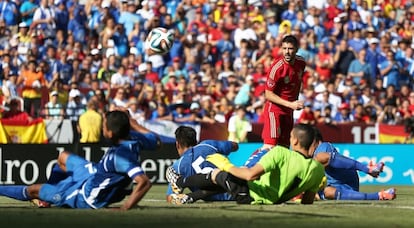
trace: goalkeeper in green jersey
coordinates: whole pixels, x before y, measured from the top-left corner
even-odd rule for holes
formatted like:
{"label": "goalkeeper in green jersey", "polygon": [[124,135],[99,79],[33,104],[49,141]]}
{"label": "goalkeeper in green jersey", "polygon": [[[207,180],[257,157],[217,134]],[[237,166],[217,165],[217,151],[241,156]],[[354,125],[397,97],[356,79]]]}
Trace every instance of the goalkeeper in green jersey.
{"label": "goalkeeper in green jersey", "polygon": [[[207,156],[207,160],[219,168],[208,174],[196,175],[182,179],[177,173],[177,178],[172,178],[177,186],[181,188],[196,186],[200,189],[209,189],[213,185],[218,185],[225,191],[231,194],[238,204],[275,204],[282,203],[289,200],[299,194],[304,192],[301,203],[304,204],[312,204],[320,186],[324,173],[324,167],[318,162],[312,159],[312,153],[315,146],[315,131],[313,126],[305,124],[297,124],[290,133],[290,142],[292,150],[286,148],[281,146],[275,146],[261,157],[256,164],[248,167],[235,167],[226,157],[219,154],[215,154]],[[191,203],[199,199],[192,199],[191,194],[175,194],[175,204]]]}

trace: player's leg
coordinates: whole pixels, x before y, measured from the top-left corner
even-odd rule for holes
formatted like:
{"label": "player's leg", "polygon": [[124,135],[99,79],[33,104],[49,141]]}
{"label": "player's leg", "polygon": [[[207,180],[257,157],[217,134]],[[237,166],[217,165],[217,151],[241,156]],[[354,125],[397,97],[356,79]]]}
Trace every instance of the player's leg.
{"label": "player's leg", "polygon": [[39,193],[40,187],[43,185],[39,184],[38,184],[28,186],[22,185],[12,185],[0,186],[0,195],[22,201],[28,201],[33,199],[37,199],[39,197]]}
{"label": "player's leg", "polygon": [[191,176],[187,177],[184,177],[180,175],[176,172],[172,166],[170,166],[169,168],[168,166],[166,173],[166,177],[167,181],[171,184],[172,190],[174,193],[178,194],[182,193],[183,189],[188,188],[196,188],[206,190],[216,190],[218,186],[217,185],[213,183],[211,176],[211,172],[207,174],[195,174]]}
{"label": "player's leg", "polygon": [[212,178],[214,182],[215,183],[220,186],[224,189],[230,194],[231,194],[238,204],[249,204],[254,200],[250,197],[249,193],[249,189],[247,183],[247,181],[240,179],[226,172],[218,170],[214,170],[212,173]]}
{"label": "player's leg", "polygon": [[276,145],[277,143],[277,136],[278,138],[280,132],[277,127],[279,126],[277,116],[278,115],[273,112],[265,112],[263,113],[264,117],[263,116],[264,120],[263,127],[261,135],[263,140],[263,144],[264,144],[262,148],[270,148]]}
{"label": "player's leg", "polygon": [[382,172],[384,164],[382,162],[375,165],[368,166],[359,162],[355,160],[344,156],[338,153],[331,153],[329,164],[330,167],[335,168],[350,169],[359,170],[370,175],[374,177],[378,177],[378,175]]}
{"label": "player's leg", "polygon": [[66,178],[68,175],[66,172],[66,165],[67,157],[69,156],[69,152],[65,151],[61,153],[60,153],[57,160],[57,164],[53,165],[51,174],[46,183],[50,184],[54,184]]}
{"label": "player's leg", "polygon": [[289,148],[290,146],[290,132],[292,131],[294,123],[293,116],[291,115],[279,115],[276,120],[277,120],[277,125],[278,137],[277,141],[278,145],[285,146],[283,147]]}
{"label": "player's leg", "polygon": [[342,185],[344,186],[337,186],[335,187],[331,186],[327,186],[324,190],[324,195],[326,199],[345,200],[390,200],[395,199],[396,195],[395,193],[395,189],[393,188],[384,191],[369,193],[365,193],[356,191],[346,185]]}

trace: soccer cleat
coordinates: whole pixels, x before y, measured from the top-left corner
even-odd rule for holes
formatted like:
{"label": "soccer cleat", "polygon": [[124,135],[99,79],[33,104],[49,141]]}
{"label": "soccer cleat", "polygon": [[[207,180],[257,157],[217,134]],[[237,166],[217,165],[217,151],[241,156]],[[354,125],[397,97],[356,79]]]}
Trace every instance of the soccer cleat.
{"label": "soccer cleat", "polygon": [[375,178],[379,176],[379,174],[383,171],[384,163],[382,162],[375,164],[374,165],[372,161],[371,160],[368,166],[369,170],[369,174],[374,177],[375,177]]}
{"label": "soccer cleat", "polygon": [[172,204],[179,205],[186,204],[190,204],[194,202],[192,198],[185,194],[171,194],[170,196],[172,197],[171,202]]}
{"label": "soccer cleat", "polygon": [[176,173],[176,172],[172,166],[171,166],[167,168],[166,173],[166,177],[167,181],[171,184],[172,190],[175,194],[179,194],[183,192],[183,189],[177,185],[177,180],[179,179],[180,175]]}
{"label": "soccer cleat", "polygon": [[378,194],[379,196],[379,200],[394,200],[396,197],[396,189],[394,188],[388,188],[390,189],[380,191]]}
{"label": "soccer cleat", "polygon": [[44,201],[37,199],[33,199],[32,198],[31,203],[39,208],[50,208],[51,206],[50,204]]}

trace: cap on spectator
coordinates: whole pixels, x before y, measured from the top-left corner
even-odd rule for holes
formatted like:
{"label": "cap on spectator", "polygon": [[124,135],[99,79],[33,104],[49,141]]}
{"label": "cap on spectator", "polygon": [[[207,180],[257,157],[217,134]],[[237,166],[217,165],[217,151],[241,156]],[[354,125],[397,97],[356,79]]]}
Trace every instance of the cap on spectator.
{"label": "cap on spectator", "polygon": [[373,8],[374,13],[376,11],[381,11],[381,7],[379,5],[375,5]]}
{"label": "cap on spectator", "polygon": [[99,50],[95,48],[91,50],[91,55],[95,55],[99,54]]}
{"label": "cap on spectator", "polygon": [[138,72],[141,73],[145,72],[147,69],[147,64],[145,63],[141,63],[138,67]]}
{"label": "cap on spectator", "polygon": [[366,31],[370,33],[374,33],[375,31],[375,29],[371,26],[367,28]]}
{"label": "cap on spectator", "polygon": [[105,0],[103,1],[102,2],[101,7],[104,8],[109,8],[111,4],[109,0]]}
{"label": "cap on spectator", "polygon": [[51,98],[53,96],[58,96],[58,92],[56,91],[52,91],[50,94]]}
{"label": "cap on spectator", "polygon": [[224,1],[223,0],[219,0],[216,5],[219,6],[223,6],[224,5]]}
{"label": "cap on spectator", "polygon": [[148,1],[146,0],[144,0],[141,2],[141,6],[148,5]]}
{"label": "cap on spectator", "polygon": [[173,59],[173,62],[180,62],[180,57],[176,56],[178,57],[174,57]]}
{"label": "cap on spectator", "polygon": [[73,98],[78,97],[80,97],[81,94],[79,90],[77,89],[72,89],[69,93],[69,97]]}
{"label": "cap on spectator", "polygon": [[335,17],[334,20],[335,23],[340,23],[341,22],[341,18],[337,17]]}
{"label": "cap on spectator", "polygon": [[[135,2],[131,0],[130,1],[126,1],[128,5],[135,5]],[[124,1],[125,1],[126,0],[124,0]]]}
{"label": "cap on spectator", "polygon": [[304,104],[304,107],[312,107],[312,102],[308,101],[307,100]]}
{"label": "cap on spectator", "polygon": [[138,49],[135,47],[131,47],[130,50],[130,54],[137,55],[138,55]]}
{"label": "cap on spectator", "polygon": [[19,26],[20,28],[29,27],[29,26],[26,22],[22,22],[18,24],[20,25]]}
{"label": "cap on spectator", "polygon": [[279,32],[282,33],[290,34],[291,32],[292,23],[288,20],[283,20],[280,25],[279,28]]}
{"label": "cap on spectator", "polygon": [[274,12],[271,10],[266,10],[265,15],[266,19],[267,18],[271,17],[269,18],[274,17],[276,16],[275,12]]}
{"label": "cap on spectator", "polygon": [[193,102],[190,106],[190,110],[193,110],[201,108],[200,107],[200,106],[197,102]]}
{"label": "cap on spectator", "polygon": [[253,80],[254,80],[254,77],[251,75],[247,75],[246,77],[246,81]]}
{"label": "cap on spectator", "polygon": [[368,44],[378,44],[379,43],[379,39],[375,37],[371,38],[370,38],[368,42],[370,43]]}
{"label": "cap on spectator", "polygon": [[350,107],[348,103],[342,103],[339,107],[340,110],[350,109]]}

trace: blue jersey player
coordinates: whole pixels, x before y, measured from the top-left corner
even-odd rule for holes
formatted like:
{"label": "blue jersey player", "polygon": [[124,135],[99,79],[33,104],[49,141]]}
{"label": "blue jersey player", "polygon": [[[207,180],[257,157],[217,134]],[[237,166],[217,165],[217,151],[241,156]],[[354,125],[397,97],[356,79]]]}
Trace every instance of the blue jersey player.
{"label": "blue jersey player", "polygon": [[[180,126],[175,130],[176,142],[176,147],[180,158],[174,162],[172,166],[167,169],[167,179],[169,183],[167,191],[167,202],[171,202],[174,203],[174,196],[182,192],[182,189],[177,187],[177,185],[170,183],[176,183],[168,178],[175,178],[169,174],[168,170],[171,169],[176,173],[185,178],[194,175],[200,175],[209,174],[217,167],[206,161],[206,157],[211,154],[218,153],[228,156],[232,152],[238,150],[238,144],[230,141],[204,140],[197,144],[196,132],[193,128],[186,126]],[[225,193],[224,189],[217,185],[214,185],[207,189],[200,190],[194,187],[188,186],[192,192],[188,194],[194,201],[202,199],[206,201],[216,201],[231,200],[230,194]]]}
{"label": "blue jersey player", "polygon": [[[81,208],[91,208],[96,209],[106,207],[111,204],[122,201],[128,194],[129,196],[120,208],[122,210],[128,210],[135,206],[141,200],[151,187],[151,183],[149,179],[145,174],[139,162],[139,152],[143,149],[155,149],[159,142],[157,135],[133,121],[125,111],[112,111],[105,114],[103,122],[103,135],[108,139],[110,139],[113,144],[97,164],[88,161],[83,158],[65,151],[60,154],[58,158],[58,165],[54,167],[51,175],[46,184],[36,184],[28,186],[0,186],[0,195],[23,201],[37,199],[58,207]],[[131,128],[139,133],[134,135],[134,140],[127,140]],[[132,184],[133,180],[137,184],[134,188]]]}
{"label": "blue jersey player", "polygon": [[322,137],[319,131],[316,128],[317,134],[316,141],[316,148],[314,152],[313,157],[325,166],[325,175],[327,179],[327,183],[325,188],[319,192],[319,197],[322,199],[349,200],[393,200],[396,196],[395,189],[392,188],[378,192],[368,193],[359,192],[359,178],[357,170],[368,174],[375,178],[379,176],[382,171],[384,164],[382,163],[365,165],[353,159],[341,155],[331,143],[322,141]]}

